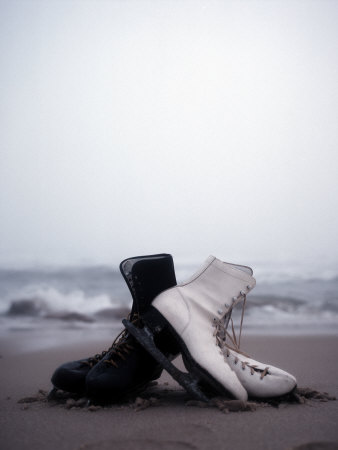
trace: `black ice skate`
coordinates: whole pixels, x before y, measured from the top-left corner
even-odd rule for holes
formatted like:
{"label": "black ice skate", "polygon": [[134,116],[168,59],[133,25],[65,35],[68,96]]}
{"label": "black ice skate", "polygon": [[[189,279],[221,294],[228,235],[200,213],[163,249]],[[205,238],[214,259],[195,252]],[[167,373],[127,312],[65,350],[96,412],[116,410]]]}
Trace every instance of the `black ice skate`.
{"label": "black ice skate", "polygon": [[[50,393],[51,398],[58,388],[69,392],[83,394],[87,391],[88,395],[101,400],[110,401],[118,398],[144,385],[160,376],[162,369],[153,359],[135,340],[127,331],[123,330],[117,337],[109,349],[92,357],[62,364],[54,373],[51,380],[55,388]],[[123,261],[120,265],[120,270],[133,297],[133,305],[128,319],[136,326],[140,325],[140,315],[146,311],[153,299],[162,291],[176,285],[176,281],[172,256],[167,254],[157,254],[130,258]],[[169,348],[169,344],[164,333],[159,340]],[[177,353],[176,348],[167,350],[167,355],[172,351]]]}

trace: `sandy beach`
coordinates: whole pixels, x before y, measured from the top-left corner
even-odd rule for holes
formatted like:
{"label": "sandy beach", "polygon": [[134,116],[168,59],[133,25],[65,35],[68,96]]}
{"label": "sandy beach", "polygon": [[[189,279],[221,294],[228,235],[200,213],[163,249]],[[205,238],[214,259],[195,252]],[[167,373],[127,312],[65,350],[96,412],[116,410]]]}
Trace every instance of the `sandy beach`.
{"label": "sandy beach", "polygon": [[[71,344],[61,344],[45,350],[23,351],[20,342],[24,337],[12,336],[1,343],[0,375],[1,379],[1,415],[0,422],[1,448],[5,450],[46,449],[52,450],[119,449],[204,449],[220,448],[247,449],[292,449],[308,443],[307,448],[338,448],[338,401],[325,402],[310,400],[305,404],[283,404],[277,408],[270,406],[260,406],[254,411],[230,412],[226,414],[215,407],[203,408],[186,404],[189,399],[183,390],[164,372],[157,385],[149,388],[148,393],[142,393],[140,397],[152,397],[151,406],[143,409],[131,402],[91,411],[86,408],[68,409],[63,404],[40,401],[19,403],[20,399],[36,395],[39,389],[47,391],[51,388],[50,377],[56,367],[65,361],[88,356],[107,346],[107,341],[84,342]],[[308,387],[338,397],[338,385],[337,336],[295,337],[259,336],[243,338],[243,348],[258,359],[278,366],[296,375],[299,387]]]}

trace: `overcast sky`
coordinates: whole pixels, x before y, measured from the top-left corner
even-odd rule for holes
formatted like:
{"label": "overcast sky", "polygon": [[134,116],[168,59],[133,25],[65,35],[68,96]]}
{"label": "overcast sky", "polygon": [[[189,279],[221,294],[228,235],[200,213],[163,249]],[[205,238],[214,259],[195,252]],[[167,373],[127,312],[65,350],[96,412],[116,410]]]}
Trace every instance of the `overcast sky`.
{"label": "overcast sky", "polygon": [[181,260],[202,260],[210,254],[235,262],[266,260],[324,261],[338,258],[338,0],[222,1],[12,0],[0,0],[0,109],[0,264],[38,264],[117,263],[127,256],[168,251]]}

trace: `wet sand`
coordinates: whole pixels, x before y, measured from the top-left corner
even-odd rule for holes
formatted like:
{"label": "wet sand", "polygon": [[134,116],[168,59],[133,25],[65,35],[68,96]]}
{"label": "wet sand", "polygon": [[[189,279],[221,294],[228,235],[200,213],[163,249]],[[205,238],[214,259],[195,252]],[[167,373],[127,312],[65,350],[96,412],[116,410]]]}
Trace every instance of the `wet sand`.
{"label": "wet sand", "polygon": [[[292,449],[302,445],[317,442],[323,443],[321,447],[311,445],[303,448],[338,448],[338,401],[309,401],[305,404],[282,404],[278,409],[271,406],[260,407],[252,411],[222,413],[218,408],[210,407],[187,406],[188,395],[164,372],[157,386],[151,387],[148,396],[155,398],[142,409],[142,403],[132,404],[127,403],[91,411],[86,408],[66,409],[64,405],[41,401],[18,403],[19,399],[35,395],[39,389],[47,390],[51,388],[50,377],[56,367],[66,361],[89,356],[110,345],[109,339],[100,341],[62,344],[49,349],[29,351],[20,344],[24,338],[24,333],[19,336],[14,333],[11,337],[1,341],[0,376],[0,448],[6,450],[79,450],[112,449],[116,450],[189,449]],[[294,337],[261,336],[244,337],[242,348],[257,359],[276,365],[294,374],[300,387],[308,387],[338,397],[338,336]]]}

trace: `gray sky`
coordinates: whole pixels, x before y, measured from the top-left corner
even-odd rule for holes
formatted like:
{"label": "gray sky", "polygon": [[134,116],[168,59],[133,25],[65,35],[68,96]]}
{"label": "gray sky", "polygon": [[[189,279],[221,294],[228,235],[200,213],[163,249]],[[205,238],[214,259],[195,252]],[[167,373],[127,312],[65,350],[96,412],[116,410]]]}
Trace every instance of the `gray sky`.
{"label": "gray sky", "polygon": [[338,260],[338,189],[337,185],[338,141],[338,1],[286,1],[208,1],[0,0],[1,109],[0,150],[0,264],[58,263],[116,263],[125,257],[145,253],[169,252],[179,259],[203,259],[211,253],[230,261],[279,260]]}

